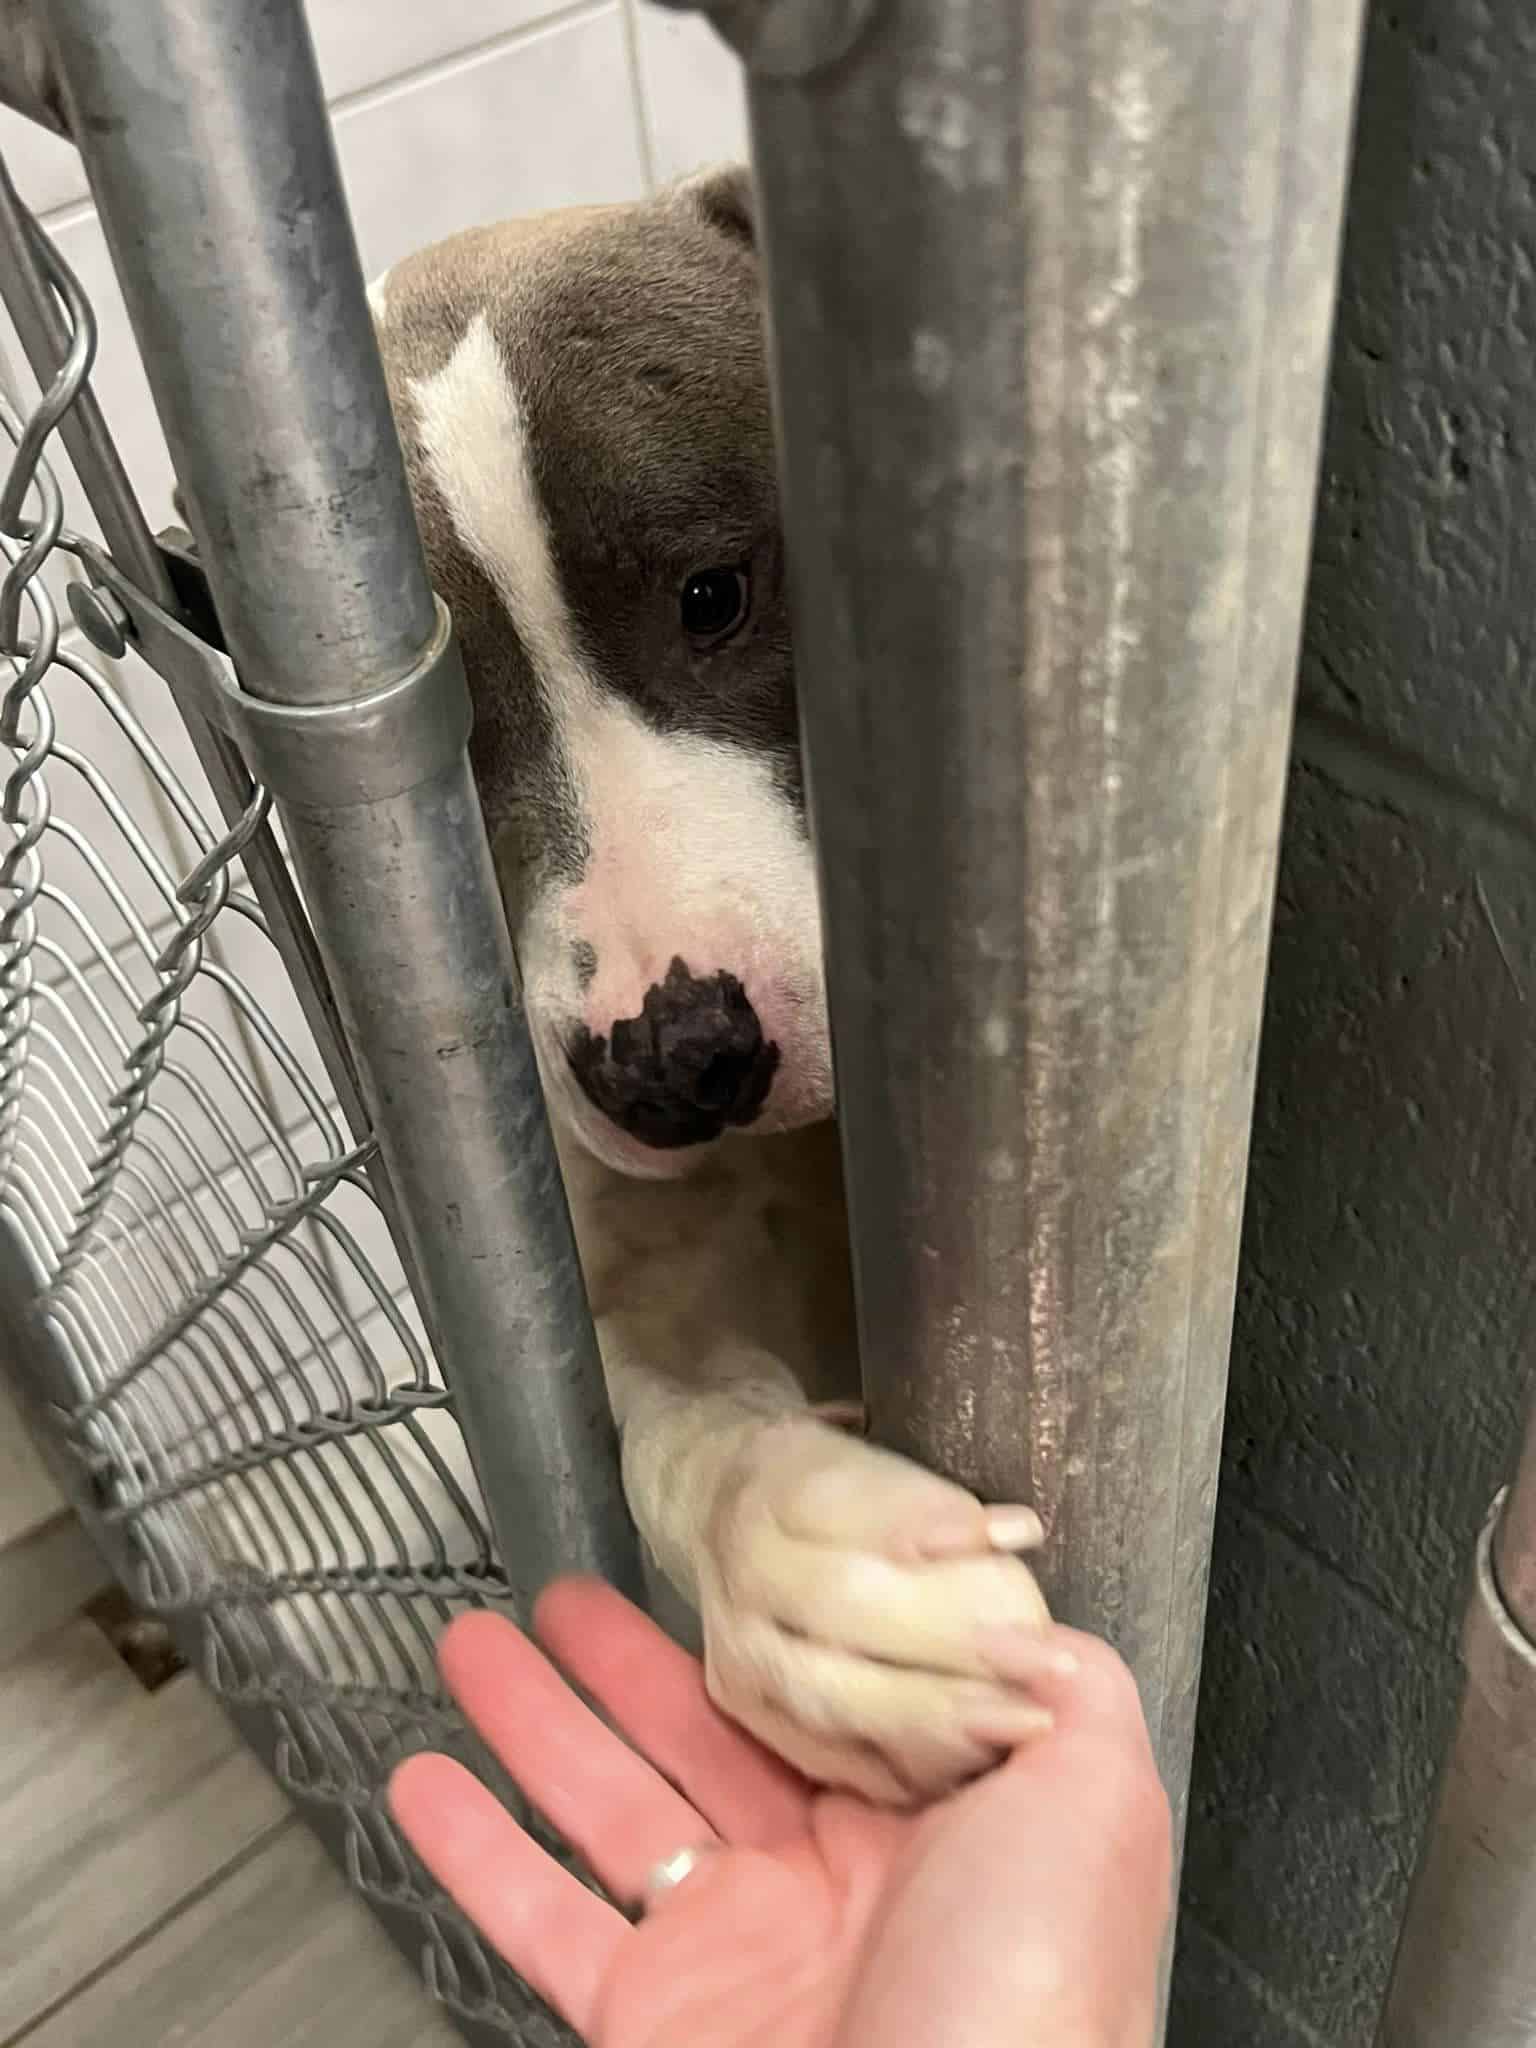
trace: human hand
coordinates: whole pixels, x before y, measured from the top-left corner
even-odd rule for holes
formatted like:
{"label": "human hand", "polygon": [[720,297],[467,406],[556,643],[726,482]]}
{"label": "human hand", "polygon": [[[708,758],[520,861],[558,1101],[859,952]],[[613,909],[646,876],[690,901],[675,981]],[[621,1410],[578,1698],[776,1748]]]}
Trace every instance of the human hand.
{"label": "human hand", "polygon": [[534,1615],[537,1636],[651,1762],[629,1748],[572,1694],[538,1648],[503,1619],[477,1612],[452,1624],[439,1649],[444,1676],[471,1721],[540,1811],[576,1848],[613,1898],[643,1903],[650,1873],[681,1848],[712,1845],[694,1871],[632,1924],[544,1854],[468,1771],[440,1755],[412,1757],[394,1774],[391,1807],[423,1861],[509,1963],[597,2048],[1021,2048],[1147,2048],[1154,2024],[1156,1967],[1169,1910],[1170,1824],[1133,1681],[1104,1644],[1059,1628],[1037,1638],[1032,1683],[1055,1725],[986,1776],[925,1810],[898,1813],[808,1785],[714,1710],[698,1665],[609,1587],[568,1579],[549,1589]]}

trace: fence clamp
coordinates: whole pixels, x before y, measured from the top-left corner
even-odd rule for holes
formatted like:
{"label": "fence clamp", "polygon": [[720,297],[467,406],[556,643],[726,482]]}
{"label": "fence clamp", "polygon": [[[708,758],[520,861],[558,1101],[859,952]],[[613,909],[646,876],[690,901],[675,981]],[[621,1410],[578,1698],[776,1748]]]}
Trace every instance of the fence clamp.
{"label": "fence clamp", "polygon": [[1516,1623],[1498,1585],[1494,1554],[1494,1541],[1507,1497],[1507,1488],[1498,1495],[1481,1532],[1477,1546],[1474,1589],[1463,1627],[1462,1655],[1471,1685],[1508,1730],[1512,1767],[1524,1778],[1536,1778],[1536,1649]]}
{"label": "fence clamp", "polygon": [[877,18],[880,0],[660,0],[660,4],[675,12],[702,12],[750,70],[762,78],[803,80],[846,57]]}
{"label": "fence clamp", "polygon": [[78,622],[102,652],[115,655],[131,645],[162,677],[175,697],[233,739],[253,777],[283,804],[316,810],[330,810],[391,800],[433,779],[462,760],[472,726],[471,700],[448,608],[436,599],[436,629],[407,673],[341,702],[312,705],[275,704],[241,688],[233,672],[202,638],[140,591],[99,548],[81,539],[74,548],[92,583],[71,586],[71,604]]}

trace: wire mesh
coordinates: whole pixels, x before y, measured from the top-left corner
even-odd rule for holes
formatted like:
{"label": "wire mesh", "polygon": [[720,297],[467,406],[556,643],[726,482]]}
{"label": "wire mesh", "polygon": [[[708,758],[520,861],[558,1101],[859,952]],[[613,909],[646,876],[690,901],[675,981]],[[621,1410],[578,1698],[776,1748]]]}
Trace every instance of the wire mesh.
{"label": "wire mesh", "polygon": [[436,1681],[432,1643],[453,1612],[507,1590],[452,1404],[381,1211],[375,1148],[341,1116],[248,879],[246,856],[277,827],[266,791],[254,786],[232,825],[217,815],[158,678],[139,661],[108,667],[60,623],[59,594],[81,540],[66,524],[52,440],[87,385],[97,337],[91,307],[55,249],[29,224],[31,249],[64,311],[72,342],[34,402],[0,398],[0,421],[13,449],[0,491],[0,649],[8,675],[0,715],[8,768],[0,798],[0,1216],[23,1251],[46,1346],[26,1347],[32,1402],[74,1477],[73,1491],[145,1607],[162,1614],[288,1790],[341,1857],[351,1881],[422,1960],[428,1983],[473,2038],[561,2039],[551,2020],[486,1952],[406,1852],[381,1806],[381,1787],[399,1757],[430,1742],[487,1766]]}

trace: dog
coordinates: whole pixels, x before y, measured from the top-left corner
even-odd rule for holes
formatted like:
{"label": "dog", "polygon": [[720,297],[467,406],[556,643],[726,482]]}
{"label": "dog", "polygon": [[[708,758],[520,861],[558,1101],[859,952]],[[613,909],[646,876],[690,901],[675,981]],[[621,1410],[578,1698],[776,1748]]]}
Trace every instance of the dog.
{"label": "dog", "polygon": [[990,1506],[857,1434],[857,1369],[812,840],[808,830],[751,177],[732,165],[699,173],[639,203],[567,210],[471,230],[397,263],[369,294],[431,573],[455,621],[475,706],[471,759],[495,857],[618,1431],[627,1500],[652,1561],[697,1613],[710,1696],[733,1719],[814,1780],[895,1805],[943,1794],[1045,1724],[1029,1686],[1047,1609],[1024,1557],[1042,1534],[1027,1506]]}

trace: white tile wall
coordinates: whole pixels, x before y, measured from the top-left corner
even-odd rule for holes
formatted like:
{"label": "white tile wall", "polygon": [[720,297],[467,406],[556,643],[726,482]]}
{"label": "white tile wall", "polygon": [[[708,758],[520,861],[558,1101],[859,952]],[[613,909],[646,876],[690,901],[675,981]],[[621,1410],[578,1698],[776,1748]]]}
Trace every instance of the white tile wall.
{"label": "white tile wall", "polygon": [[748,155],[748,129],[742,73],[736,57],[702,18],[631,0],[635,27],[640,99],[653,173],[658,180],[668,180],[711,162],[743,158]]}
{"label": "white tile wall", "polygon": [[644,189],[639,116],[632,92],[621,7],[611,3],[498,44],[367,96],[338,112],[334,126],[366,273],[372,276],[402,255],[459,228],[551,206],[637,197]]}
{"label": "white tile wall", "polygon": [[321,72],[332,105],[385,81],[399,80],[499,42],[556,12],[550,0],[395,0],[310,0],[309,19]]}
{"label": "white tile wall", "polygon": [[78,155],[73,146],[9,109],[0,109],[0,147],[23,199],[34,211],[48,215],[88,198],[88,184]]}
{"label": "white tile wall", "polygon": [[[746,126],[737,67],[707,28],[635,0],[310,0],[310,17],[366,271],[372,276],[406,252],[463,226],[560,204],[630,197],[702,163],[745,153]],[[42,216],[95,306],[101,330],[94,387],[153,525],[170,518],[171,468],[84,176],[73,149],[0,109],[0,146],[26,201]],[[53,692],[63,738],[87,755],[178,875],[188,855],[149,779],[103,709],[77,684],[61,679]],[[212,957],[246,977],[329,1097],[317,1056],[265,942],[237,920],[225,919]],[[112,678],[196,793],[205,794],[178,721],[156,678],[130,660]],[[84,865],[56,847],[58,874],[113,947],[127,943],[125,922]],[[202,978],[187,1008],[239,1043],[227,999]],[[376,1215],[359,1198],[344,1205],[367,1250],[394,1270]],[[282,1123],[302,1113],[302,1100],[270,1062],[255,1063]],[[164,905],[125,860],[120,867],[136,912],[150,922],[164,918]],[[56,442],[53,451],[71,525],[91,529],[89,515]],[[254,1141],[257,1126],[225,1089],[236,1142]],[[177,1047],[199,1076],[218,1077],[188,1032]],[[22,361],[8,323],[0,316],[0,389],[6,356]],[[97,803],[79,815],[98,840],[112,834]],[[51,774],[63,807],[77,778],[60,764]],[[182,1111],[204,1139],[199,1104],[183,1088]],[[23,370],[18,379],[24,400],[36,391]]]}

